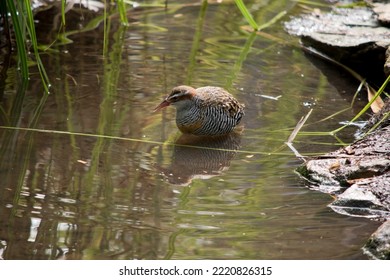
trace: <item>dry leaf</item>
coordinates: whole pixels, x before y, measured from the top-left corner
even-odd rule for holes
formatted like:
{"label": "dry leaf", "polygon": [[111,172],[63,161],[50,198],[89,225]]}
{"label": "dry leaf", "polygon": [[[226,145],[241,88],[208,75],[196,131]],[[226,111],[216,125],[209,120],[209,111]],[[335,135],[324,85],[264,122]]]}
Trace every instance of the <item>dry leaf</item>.
{"label": "dry leaf", "polygon": [[[384,103],[380,96],[377,96],[377,97],[373,102],[370,107],[371,107],[372,111],[375,113],[379,112],[383,107],[384,105]],[[376,93],[374,89],[372,87],[368,86],[366,86],[368,95],[368,100],[371,101],[374,97]]]}
{"label": "dry leaf", "polygon": [[329,167],[329,171],[331,171],[338,170],[341,166],[340,162],[337,160],[336,162],[332,163]]}

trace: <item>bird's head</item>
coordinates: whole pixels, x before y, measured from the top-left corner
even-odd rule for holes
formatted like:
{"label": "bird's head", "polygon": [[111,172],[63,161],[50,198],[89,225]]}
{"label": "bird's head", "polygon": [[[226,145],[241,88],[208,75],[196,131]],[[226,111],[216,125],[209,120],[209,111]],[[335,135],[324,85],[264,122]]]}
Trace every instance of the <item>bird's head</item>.
{"label": "bird's head", "polygon": [[171,105],[178,107],[184,106],[190,102],[194,96],[195,94],[195,89],[191,87],[187,86],[180,86],[173,88],[171,92],[154,110],[154,112]]}

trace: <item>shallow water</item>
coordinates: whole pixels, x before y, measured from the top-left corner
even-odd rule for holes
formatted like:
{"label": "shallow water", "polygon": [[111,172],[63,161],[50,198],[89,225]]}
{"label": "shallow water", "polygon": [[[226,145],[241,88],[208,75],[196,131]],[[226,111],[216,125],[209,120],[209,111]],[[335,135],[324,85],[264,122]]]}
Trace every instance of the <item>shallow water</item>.
{"label": "shallow water", "polygon": [[[250,34],[241,29],[245,22],[233,2],[202,4],[198,1],[169,1],[168,7],[156,6],[134,9],[129,12],[130,27],[120,26],[117,15],[110,17],[109,41],[105,56],[102,21],[96,28],[88,28],[93,19],[85,11],[80,24],[80,12],[71,12],[66,32],[42,57],[51,80],[51,94],[44,98],[38,73],[34,71],[24,96],[15,76],[16,68],[9,68],[2,103],[0,167],[0,257],[4,259],[367,259],[361,249],[379,223],[367,219],[338,215],[326,206],[333,200],[331,196],[307,188],[293,171],[302,163],[284,144],[299,119],[313,109],[307,124],[294,142],[294,147],[303,155],[322,153],[335,149],[343,142],[351,142],[356,128],[349,128],[339,134],[340,141],[330,136],[312,135],[306,132],[333,130],[352,117],[361,107],[361,102],[349,109],[352,97],[359,84],[341,70],[304,54],[298,47],[298,39],[290,36],[283,29],[283,22],[305,9],[294,1],[248,1],[255,19],[262,25],[284,10],[288,13],[279,21],[257,34]],[[151,111],[173,87],[180,84],[223,86],[246,106],[243,134],[207,142],[181,136],[174,123],[174,110],[170,107],[156,114]],[[53,26],[55,16],[38,20],[40,42],[48,44],[58,35]],[[344,109],[348,109],[326,120],[322,119]]]}

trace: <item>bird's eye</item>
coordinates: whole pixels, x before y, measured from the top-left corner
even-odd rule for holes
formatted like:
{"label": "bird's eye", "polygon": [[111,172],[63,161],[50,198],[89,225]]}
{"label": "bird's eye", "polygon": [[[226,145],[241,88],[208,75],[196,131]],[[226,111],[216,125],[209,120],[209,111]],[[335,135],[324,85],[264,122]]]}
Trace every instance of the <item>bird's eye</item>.
{"label": "bird's eye", "polygon": [[172,96],[170,99],[171,101],[176,102],[178,99],[178,97],[176,96]]}
{"label": "bird's eye", "polygon": [[169,102],[176,102],[177,100],[177,96],[173,96],[169,97]]}

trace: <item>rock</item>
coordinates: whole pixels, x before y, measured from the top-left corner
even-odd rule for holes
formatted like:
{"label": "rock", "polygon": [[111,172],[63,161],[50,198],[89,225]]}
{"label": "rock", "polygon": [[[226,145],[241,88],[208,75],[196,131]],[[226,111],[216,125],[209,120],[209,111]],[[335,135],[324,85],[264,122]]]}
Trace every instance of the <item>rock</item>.
{"label": "rock", "polygon": [[365,253],[374,259],[389,260],[390,260],[390,221],[387,221],[378,228],[371,236],[366,244],[363,249]]}
{"label": "rock", "polygon": [[390,26],[390,4],[388,3],[381,3],[369,1],[369,2],[372,7],[373,12],[377,15],[379,23],[382,25],[386,26]]}
{"label": "rock", "polygon": [[337,199],[329,205],[335,212],[352,216],[357,216],[369,218],[385,220],[390,218],[390,174],[358,180],[341,194],[337,196]]}
{"label": "rock", "polygon": [[385,59],[384,70],[386,76],[390,75],[390,46],[386,51],[385,55],[386,61]]}
{"label": "rock", "polygon": [[379,220],[388,221],[376,231],[371,237],[364,248],[364,252],[372,258],[383,259],[390,259],[390,140],[390,126],[385,126],[364,138],[348,146],[322,156],[308,160],[304,165],[296,170],[309,182],[309,187],[323,192],[335,194],[335,199],[332,203],[328,205],[331,209],[338,213],[351,216],[356,216]]}
{"label": "rock", "polygon": [[390,116],[389,118],[390,110],[390,99],[387,99],[382,109],[377,113],[372,115],[365,125],[362,130],[362,132],[367,132],[371,129],[375,127],[378,129],[388,126],[390,126]]}
{"label": "rock", "polygon": [[306,14],[285,23],[286,30],[291,34],[299,36],[310,36],[315,40],[324,44],[342,47],[351,47],[377,41],[381,42],[384,41],[385,46],[389,44],[388,40],[382,40],[389,37],[390,33],[388,29],[383,27],[378,28],[378,23],[371,9],[365,8],[346,9],[340,8],[335,8],[329,13],[318,13]]}
{"label": "rock", "polygon": [[333,193],[337,192],[343,188],[351,185],[351,180],[370,178],[374,176],[384,175],[390,172],[390,140],[390,125],[376,132],[348,146],[315,158],[310,159],[296,171],[308,180],[313,188],[319,188],[323,191],[329,193]]}
{"label": "rock", "polygon": [[292,19],[284,24],[287,31],[293,35],[300,36],[303,44],[314,48],[326,54],[336,60],[356,70],[365,76],[377,77],[379,75],[383,79],[383,69],[386,59],[386,51],[390,45],[390,29],[380,26],[376,14],[369,8],[333,8],[331,12],[327,13],[315,13],[303,15]]}

